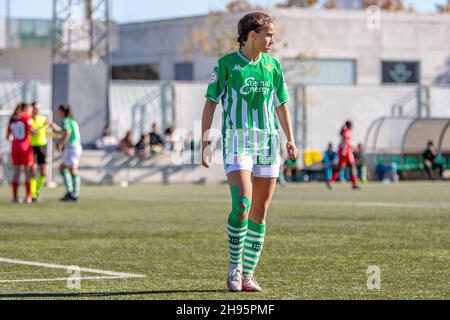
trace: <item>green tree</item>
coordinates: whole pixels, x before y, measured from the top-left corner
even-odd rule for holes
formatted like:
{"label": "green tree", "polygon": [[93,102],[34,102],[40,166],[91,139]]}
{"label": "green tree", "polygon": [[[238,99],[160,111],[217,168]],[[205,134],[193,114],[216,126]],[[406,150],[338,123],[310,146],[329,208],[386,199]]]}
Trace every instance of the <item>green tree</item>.
{"label": "green tree", "polygon": [[277,4],[277,7],[286,8],[293,7],[297,7],[306,8],[315,6],[319,1],[320,0],[287,0],[286,2]]}
{"label": "green tree", "polygon": [[364,0],[363,4],[366,8],[374,5],[379,6],[382,10],[389,11],[415,11],[413,7],[411,6],[408,8],[405,7],[404,2],[403,0]]}
{"label": "green tree", "polygon": [[440,5],[436,5],[438,12],[443,13],[450,13],[450,0],[448,0],[446,4]]}

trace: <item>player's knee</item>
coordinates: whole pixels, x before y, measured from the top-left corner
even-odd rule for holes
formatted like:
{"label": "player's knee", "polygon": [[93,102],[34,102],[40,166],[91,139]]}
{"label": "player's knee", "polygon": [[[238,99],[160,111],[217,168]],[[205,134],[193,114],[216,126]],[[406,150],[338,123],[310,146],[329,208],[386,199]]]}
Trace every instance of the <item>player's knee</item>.
{"label": "player's knee", "polygon": [[238,199],[237,200],[236,205],[234,206],[233,210],[235,214],[239,219],[240,220],[246,220],[248,216],[248,214],[250,210],[251,205],[251,201],[247,198],[246,197],[242,197]]}
{"label": "player's knee", "polygon": [[252,208],[252,219],[254,219],[256,223],[258,223],[260,224],[264,222],[267,216],[268,212],[268,205],[262,204],[258,204],[260,205],[253,205]]}

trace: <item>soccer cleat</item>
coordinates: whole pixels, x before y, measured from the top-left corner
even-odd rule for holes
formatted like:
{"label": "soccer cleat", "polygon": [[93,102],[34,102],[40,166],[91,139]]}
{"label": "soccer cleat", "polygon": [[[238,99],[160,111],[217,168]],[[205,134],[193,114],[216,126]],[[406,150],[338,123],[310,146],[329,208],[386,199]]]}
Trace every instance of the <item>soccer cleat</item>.
{"label": "soccer cleat", "polygon": [[21,203],[19,199],[17,198],[13,198],[11,202],[14,204],[20,204]]}
{"label": "soccer cleat", "polygon": [[41,201],[41,200],[40,196],[38,196],[32,199],[33,204],[34,203],[40,203]]}
{"label": "soccer cleat", "polygon": [[33,201],[32,197],[28,197],[24,199],[24,203],[27,204],[32,204],[33,202]]}
{"label": "soccer cleat", "polygon": [[64,197],[60,199],[60,201],[65,202],[71,201],[72,199],[72,197],[70,193],[67,193]]}
{"label": "soccer cleat", "polygon": [[355,185],[351,188],[354,190],[361,190],[361,187],[359,185]]}
{"label": "soccer cleat", "polygon": [[228,268],[227,285],[228,289],[232,292],[238,292],[242,291],[242,265],[230,264]]}
{"label": "soccer cleat", "polygon": [[329,182],[327,182],[326,185],[329,190],[333,190],[333,187],[331,183]]}
{"label": "soccer cleat", "polygon": [[243,277],[242,286],[242,291],[247,292],[261,292],[262,290],[261,286],[258,284],[252,276],[245,276]]}
{"label": "soccer cleat", "polygon": [[71,199],[69,200],[76,202],[79,200],[79,196],[74,195],[76,194],[71,193],[70,195]]}

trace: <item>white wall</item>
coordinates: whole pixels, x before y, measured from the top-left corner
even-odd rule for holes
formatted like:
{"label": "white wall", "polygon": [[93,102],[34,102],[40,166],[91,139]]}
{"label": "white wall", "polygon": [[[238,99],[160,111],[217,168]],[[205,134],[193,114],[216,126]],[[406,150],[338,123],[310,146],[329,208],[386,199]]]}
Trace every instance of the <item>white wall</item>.
{"label": "white wall", "polygon": [[[369,30],[367,26],[368,14],[363,10],[315,10],[293,9],[275,9],[268,12],[275,17],[278,31],[278,42],[273,54],[279,58],[293,58],[302,53],[314,58],[353,59],[357,60],[357,80],[359,85],[381,85],[381,60],[421,60],[421,71],[423,84],[432,84],[441,70],[447,68],[447,61],[450,57],[450,19],[448,15],[408,13],[395,13],[381,12],[381,30]],[[174,80],[174,63],[184,59],[180,53],[182,45],[195,27],[202,27],[207,16],[120,25],[120,50],[113,55],[114,65],[142,63],[159,63],[161,67],[161,80]],[[194,58],[195,68],[195,80],[206,81],[217,57],[207,57],[200,54]],[[235,29],[235,22],[240,16],[230,18],[230,30]]]}
{"label": "white wall", "polygon": [[23,48],[19,49],[5,49],[0,52],[0,81],[45,81],[49,82],[51,79],[51,62],[50,49],[34,48]]}

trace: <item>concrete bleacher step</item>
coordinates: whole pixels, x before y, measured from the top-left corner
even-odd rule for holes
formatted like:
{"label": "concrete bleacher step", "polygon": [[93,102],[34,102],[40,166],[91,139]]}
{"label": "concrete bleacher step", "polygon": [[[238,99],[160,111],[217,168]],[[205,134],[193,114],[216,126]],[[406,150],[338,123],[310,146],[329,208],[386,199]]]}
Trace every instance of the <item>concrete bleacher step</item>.
{"label": "concrete bleacher step", "polygon": [[[141,160],[137,157],[132,157],[119,153],[108,153],[103,151],[93,150],[88,150],[83,152],[79,165],[80,175],[83,183],[88,184],[118,184],[123,185],[134,184],[161,183],[165,184],[170,183],[220,183],[226,180],[226,178],[222,164],[215,164],[211,165],[210,169],[203,168],[200,164],[190,164],[188,160],[186,164],[175,161],[170,153],[154,156],[145,160]],[[54,180],[58,183],[62,183],[57,170],[60,161],[56,160],[54,164]],[[217,152],[214,156],[218,159],[222,158],[221,152]],[[190,153],[187,153],[185,158],[190,160]]]}

